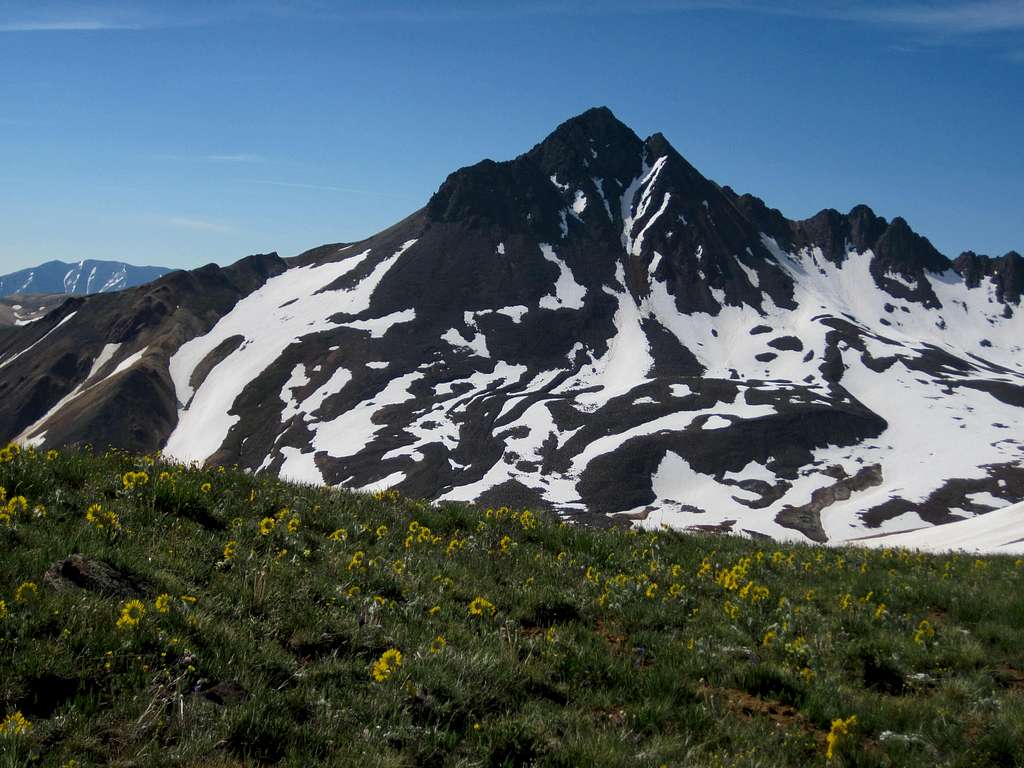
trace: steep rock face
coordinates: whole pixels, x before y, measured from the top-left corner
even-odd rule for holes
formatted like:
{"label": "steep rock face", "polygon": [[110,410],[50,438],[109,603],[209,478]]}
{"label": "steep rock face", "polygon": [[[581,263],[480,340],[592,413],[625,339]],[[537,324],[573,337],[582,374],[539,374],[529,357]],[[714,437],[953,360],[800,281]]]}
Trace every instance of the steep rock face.
{"label": "steep rock face", "polygon": [[953,265],[899,218],[887,222],[865,206],[793,222],[752,195],[739,195],[705,178],[659,134],[642,140],[602,107],[569,120],[531,150],[509,162],[484,161],[451,174],[424,208],[364,242],[323,246],[286,261],[259,256],[228,269],[175,273],[145,288],[66,304],[33,325],[0,333],[0,432],[46,447],[82,440],[137,449],[158,447],[181,460],[230,463],[306,481],[370,489],[391,486],[423,498],[546,506],[576,518],[604,521],[613,515],[654,525],[754,531],[779,537],[833,539],[956,519],[1024,498],[1014,466],[1021,461],[1024,391],[1021,320],[1010,310],[1020,298],[1020,256],[993,260],[966,254]]}
{"label": "steep rock face", "polygon": [[[989,283],[995,287],[995,296],[997,301],[1009,305],[1019,305],[1024,286],[1024,257],[1013,250],[1000,258],[992,258],[969,251],[961,254],[954,263],[954,268],[964,279],[969,288],[978,288],[987,277]],[[1005,310],[1010,311],[1009,306]]]}

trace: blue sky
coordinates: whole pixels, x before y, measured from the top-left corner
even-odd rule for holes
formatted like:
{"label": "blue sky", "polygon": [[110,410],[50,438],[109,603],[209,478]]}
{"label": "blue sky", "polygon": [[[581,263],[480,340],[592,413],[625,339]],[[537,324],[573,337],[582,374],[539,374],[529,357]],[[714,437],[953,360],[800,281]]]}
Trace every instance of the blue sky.
{"label": "blue sky", "polygon": [[886,217],[901,215],[949,256],[968,248],[997,255],[1024,245],[1024,0],[807,1],[537,0],[519,3],[322,1],[174,2],[0,1],[0,272],[54,259],[104,258],[184,268],[274,250],[286,256],[326,242],[360,239],[420,208],[450,171],[486,157],[505,160],[528,149],[563,120],[593,105],[607,105],[642,137],[660,130],[705,176],[758,195],[793,218],[864,202]]}

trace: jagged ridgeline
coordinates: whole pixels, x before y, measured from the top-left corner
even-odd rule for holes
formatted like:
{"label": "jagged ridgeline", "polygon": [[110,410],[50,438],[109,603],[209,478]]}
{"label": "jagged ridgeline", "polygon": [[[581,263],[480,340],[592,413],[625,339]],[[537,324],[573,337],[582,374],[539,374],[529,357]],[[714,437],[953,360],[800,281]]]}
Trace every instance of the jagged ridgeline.
{"label": "jagged ridgeline", "polygon": [[864,206],[793,222],[761,201],[707,180],[658,133],[643,141],[603,107],[569,120],[533,149],[509,162],[484,161],[451,174],[423,209],[363,242],[323,246],[291,259],[256,255],[229,267],[173,273],[138,289],[68,301],[36,323],[0,331],[0,434],[46,448],[80,441],[277,473],[291,479],[359,488],[396,487],[409,496],[544,508],[601,521],[614,514],[658,525],[757,532],[783,538],[842,539],[968,517],[1024,499],[1024,326],[1019,309],[1024,263],[1017,252],[996,259],[969,253],[952,262],[899,218],[888,221]]}

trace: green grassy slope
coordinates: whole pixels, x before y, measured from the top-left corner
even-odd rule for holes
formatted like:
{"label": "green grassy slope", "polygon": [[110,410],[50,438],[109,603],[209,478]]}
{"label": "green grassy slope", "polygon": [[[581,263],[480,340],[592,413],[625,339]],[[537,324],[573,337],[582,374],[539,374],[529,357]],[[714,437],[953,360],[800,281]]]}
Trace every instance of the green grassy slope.
{"label": "green grassy slope", "polygon": [[524,512],[429,504],[388,493],[371,496],[288,484],[239,472],[182,468],[149,458],[72,452],[45,456],[3,449],[0,459],[5,514],[0,514],[0,739],[0,766],[326,765],[777,766],[1006,766],[1024,764],[1024,563],[1011,558],[929,557],[898,551],[835,550],[726,537],[579,528]]}

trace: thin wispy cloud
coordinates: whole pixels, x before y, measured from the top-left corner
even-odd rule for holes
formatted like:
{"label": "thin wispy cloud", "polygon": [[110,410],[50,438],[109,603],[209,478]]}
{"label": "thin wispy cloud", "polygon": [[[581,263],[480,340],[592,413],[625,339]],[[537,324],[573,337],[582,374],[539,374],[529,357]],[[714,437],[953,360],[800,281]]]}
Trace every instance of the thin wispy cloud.
{"label": "thin wispy cloud", "polygon": [[25,21],[5,23],[0,23],[0,32],[61,32],[84,31],[123,30],[139,29],[139,26],[121,23],[95,20],[85,20],[68,19],[64,20],[42,21]]}
{"label": "thin wispy cloud", "polygon": [[254,180],[241,180],[241,183],[247,184],[320,191],[325,191],[382,197],[398,199],[411,199],[405,195],[398,195],[386,192],[341,186],[316,184],[262,179]]}
{"label": "thin wispy cloud", "polygon": [[256,153],[235,152],[230,153],[190,154],[161,153],[150,155],[154,159],[165,161],[168,160],[176,162],[232,164],[258,164],[268,162],[267,156]]}
{"label": "thin wispy cloud", "polygon": [[345,22],[363,19],[379,19],[406,22],[505,20],[542,16],[581,16],[686,12],[716,10],[870,23],[935,34],[955,36],[1024,30],[1024,0],[777,0],[526,0],[510,4],[488,3],[439,2],[426,4],[393,0],[367,6],[352,2],[323,2],[319,0],[253,0],[243,3],[198,4],[186,2],[170,6],[144,0],[124,0],[116,5],[51,3],[43,1],[33,5],[31,14],[18,16],[13,3],[0,2],[0,32],[125,30],[226,23],[255,18],[304,19]]}
{"label": "thin wispy cloud", "polygon": [[[22,0],[0,0],[0,32],[13,33],[97,32],[152,29],[187,26],[205,23],[213,18],[204,12],[213,5],[195,3],[190,0],[178,0],[173,4],[160,3],[150,0],[35,0],[28,2]],[[223,7],[231,14],[237,13],[234,4]]]}
{"label": "thin wispy cloud", "polygon": [[0,125],[4,126],[25,127],[32,127],[42,125],[49,125],[49,123],[44,123],[34,120],[20,118],[0,117]]}
{"label": "thin wispy cloud", "polygon": [[163,216],[158,218],[165,224],[175,228],[199,232],[216,233],[228,233],[234,231],[234,228],[224,223],[201,218],[178,216]]}
{"label": "thin wispy cloud", "polygon": [[383,19],[405,23],[498,21],[547,16],[589,16],[665,14],[715,11],[733,13],[813,19],[824,21],[867,24],[902,31],[928,45],[961,38],[1024,31],[1024,0],[852,0],[587,0],[537,0],[506,5],[446,3],[413,5],[401,2],[381,3],[356,13],[359,17]]}
{"label": "thin wispy cloud", "polygon": [[224,163],[260,163],[265,162],[265,158],[259,154],[238,153],[233,154],[212,154],[203,156],[202,159],[209,162]]}
{"label": "thin wispy cloud", "polygon": [[928,3],[880,5],[853,7],[836,11],[837,16],[857,20],[908,27],[922,30],[954,35],[991,33],[1024,30],[1024,3],[1019,0],[988,0],[981,2]]}

